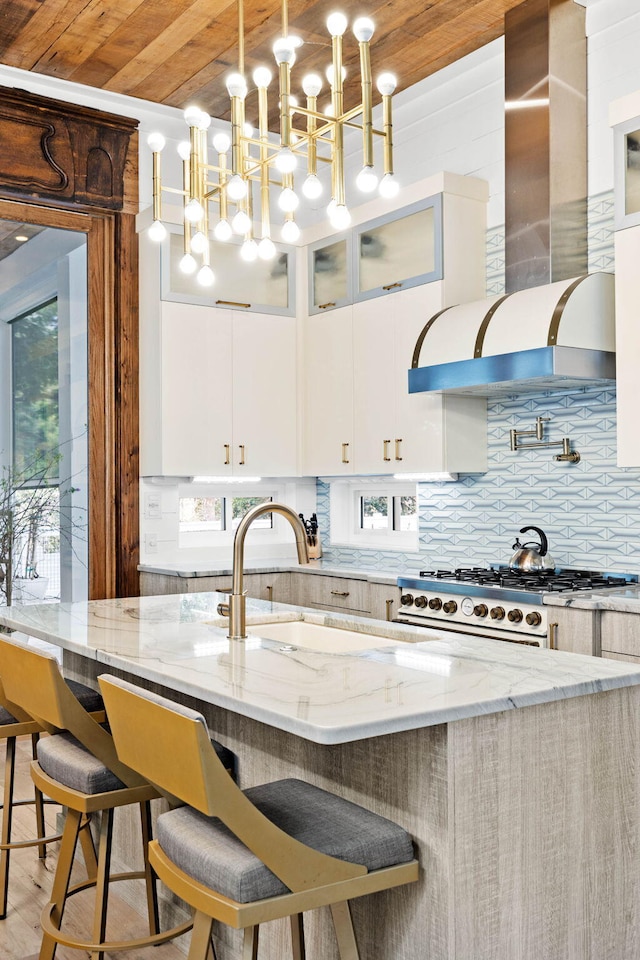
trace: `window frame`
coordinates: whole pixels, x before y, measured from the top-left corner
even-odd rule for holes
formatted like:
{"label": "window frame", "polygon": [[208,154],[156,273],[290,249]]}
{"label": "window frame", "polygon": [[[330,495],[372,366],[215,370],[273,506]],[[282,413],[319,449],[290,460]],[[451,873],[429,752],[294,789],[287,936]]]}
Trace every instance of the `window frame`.
{"label": "window frame", "polygon": [[[261,485],[257,483],[245,484],[240,480],[236,482],[222,483],[194,482],[178,484],[178,524],[177,543],[179,551],[211,547],[232,546],[236,530],[233,524],[232,511],[232,500],[238,497],[257,497],[261,499],[269,497],[275,502],[281,502],[283,498],[281,486],[275,484]],[[219,530],[197,531],[180,531],[180,500],[197,498],[219,498],[223,500],[223,528]],[[252,542],[275,545],[289,539],[287,532],[289,525],[283,518],[273,513],[270,528],[253,525],[248,534]]]}

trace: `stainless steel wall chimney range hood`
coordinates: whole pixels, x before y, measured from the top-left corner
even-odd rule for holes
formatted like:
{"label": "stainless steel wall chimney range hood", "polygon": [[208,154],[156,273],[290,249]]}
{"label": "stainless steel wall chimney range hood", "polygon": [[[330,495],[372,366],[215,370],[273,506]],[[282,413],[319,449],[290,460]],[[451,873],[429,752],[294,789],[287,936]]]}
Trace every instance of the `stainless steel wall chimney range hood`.
{"label": "stainless steel wall chimney range hood", "polygon": [[428,321],[416,344],[409,379],[409,393],[444,390],[461,394],[492,396],[607,383],[615,378],[614,283],[612,274],[587,275],[587,236],[586,45],[584,9],[572,0],[527,0],[505,16],[505,274],[507,295],[446,309]]}

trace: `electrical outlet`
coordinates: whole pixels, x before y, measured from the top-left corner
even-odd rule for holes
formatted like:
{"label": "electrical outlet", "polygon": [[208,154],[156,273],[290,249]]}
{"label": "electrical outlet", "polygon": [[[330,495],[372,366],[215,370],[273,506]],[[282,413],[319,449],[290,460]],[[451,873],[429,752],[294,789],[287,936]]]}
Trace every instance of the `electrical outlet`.
{"label": "electrical outlet", "polygon": [[153,534],[147,534],[145,537],[145,545],[147,554],[156,554],[158,551],[158,544],[157,535]]}
{"label": "electrical outlet", "polygon": [[159,494],[150,494],[146,496],[145,503],[145,517],[148,519],[162,519],[161,498]]}

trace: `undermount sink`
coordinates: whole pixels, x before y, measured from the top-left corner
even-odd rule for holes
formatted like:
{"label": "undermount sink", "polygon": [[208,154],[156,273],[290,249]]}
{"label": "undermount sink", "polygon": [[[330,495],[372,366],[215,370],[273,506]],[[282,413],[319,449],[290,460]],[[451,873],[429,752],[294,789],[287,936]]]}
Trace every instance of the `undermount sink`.
{"label": "undermount sink", "polygon": [[310,622],[302,619],[248,625],[248,632],[254,636],[275,641],[284,645],[304,648],[327,653],[347,653],[396,645],[396,641],[370,634],[332,627]]}

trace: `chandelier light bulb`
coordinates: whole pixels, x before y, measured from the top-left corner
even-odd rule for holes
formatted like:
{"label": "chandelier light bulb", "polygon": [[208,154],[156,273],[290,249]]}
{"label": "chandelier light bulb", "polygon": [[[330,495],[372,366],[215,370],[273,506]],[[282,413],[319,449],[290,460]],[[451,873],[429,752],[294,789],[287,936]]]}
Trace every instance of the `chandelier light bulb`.
{"label": "chandelier light bulb", "polygon": [[283,212],[288,213],[295,211],[299,205],[299,197],[291,187],[286,187],[281,192],[278,199],[278,206]]}
{"label": "chandelier light bulb", "polygon": [[217,153],[222,154],[226,154],[230,148],[231,144],[230,138],[226,133],[220,132],[213,136],[212,140],[212,144]]}
{"label": "chandelier light bulb", "polygon": [[233,73],[227,77],[226,84],[227,90],[230,97],[237,97],[244,100],[247,94],[247,84],[244,76],[238,73]]}
{"label": "chandelier light bulb", "polygon": [[242,259],[246,262],[254,262],[258,256],[258,245],[254,239],[250,238],[250,239],[245,240],[241,247],[240,252]]}
{"label": "chandelier light bulb", "polygon": [[293,35],[289,35],[286,37],[280,37],[274,43],[272,48],[275,60],[278,65],[282,63],[288,63],[291,67],[295,61],[297,48],[301,46],[303,42],[301,38]]}
{"label": "chandelier light bulb", "polygon": [[307,75],[303,78],[302,85],[305,96],[310,97],[317,97],[321,91],[322,87],[322,79],[318,74],[312,73]]}
{"label": "chandelier light bulb", "polygon": [[387,173],[382,178],[379,185],[379,192],[382,197],[386,199],[393,199],[398,195],[400,187],[398,182],[393,174]]}
{"label": "chandelier light bulb", "polygon": [[161,242],[166,238],[167,232],[163,223],[159,220],[154,220],[148,230],[148,235],[151,240],[155,242]]}
{"label": "chandelier light bulb", "polygon": [[334,112],[332,103],[328,103],[325,107],[323,112],[325,116],[329,117],[333,117],[334,116]]}
{"label": "chandelier light bulb", "polygon": [[161,152],[164,148],[166,144],[166,139],[160,132],[152,132],[147,139],[147,143],[150,149],[154,152]]}
{"label": "chandelier light bulb", "polygon": [[198,126],[202,112],[198,106],[194,105],[190,105],[185,110],[183,115],[184,119],[188,126]]}
{"label": "chandelier light bulb", "polygon": [[238,174],[234,174],[229,180],[227,184],[227,193],[229,198],[234,201],[242,200],[247,195],[248,189],[246,181]]}
{"label": "chandelier light bulb", "polygon": [[205,131],[208,130],[211,124],[211,119],[210,115],[203,111],[201,111],[197,126],[201,130]]}
{"label": "chandelier light bulb", "polygon": [[[325,72],[326,77],[329,83],[333,87],[334,85],[334,69],[333,64],[329,64]],[[343,83],[346,78],[347,74],[346,68],[342,66],[341,71],[341,75]]]}
{"label": "chandelier light bulb", "polygon": [[286,243],[296,243],[300,236],[300,229],[294,220],[286,220],[283,225],[281,232],[282,239]]}
{"label": "chandelier light bulb", "polygon": [[315,174],[309,174],[303,183],[302,188],[302,193],[307,199],[312,200],[319,198],[323,191],[322,183]]}
{"label": "chandelier light bulb", "polygon": [[203,253],[207,246],[207,238],[202,231],[197,231],[193,236],[191,240],[191,247],[192,251],[198,254]]}
{"label": "chandelier light bulb", "polygon": [[192,197],[186,205],[184,209],[184,216],[189,222],[196,223],[203,219],[204,211],[202,204],[196,199]]}
{"label": "chandelier light bulb", "polygon": [[355,20],[353,27],[353,32],[356,38],[360,42],[367,42],[371,40],[375,29],[375,25],[371,19],[367,17],[362,17]]}
{"label": "chandelier light bulb", "polygon": [[266,66],[260,66],[254,70],[252,77],[253,81],[257,88],[261,88],[266,89],[272,81],[272,73]]}
{"label": "chandelier light bulb", "polygon": [[196,278],[199,285],[205,287],[209,287],[213,285],[215,281],[215,276],[213,271],[210,266],[205,264],[199,270]]}
{"label": "chandelier light bulb", "polygon": [[297,163],[297,159],[295,155],[289,147],[283,147],[276,156],[275,161],[275,165],[279,172],[284,174],[291,173],[296,169]]}
{"label": "chandelier light bulb", "polygon": [[191,146],[189,141],[181,141],[177,147],[177,151],[180,157],[183,161],[187,161],[190,159],[191,151]]}
{"label": "chandelier light bulb", "polygon": [[346,205],[336,203],[333,207],[329,216],[330,222],[334,229],[341,231],[347,229],[351,222],[351,215]]}
{"label": "chandelier light bulb", "polygon": [[242,235],[247,233],[251,227],[251,220],[245,211],[239,210],[232,220],[231,225],[234,233]]}
{"label": "chandelier light bulb", "polygon": [[254,131],[252,124],[247,121],[243,125],[243,136],[248,139],[250,139],[253,137]]}
{"label": "chandelier light bulb", "polygon": [[372,193],[378,185],[378,177],[372,166],[364,166],[361,170],[356,179],[356,187],[364,193]]}
{"label": "chandelier light bulb", "polygon": [[391,96],[395,91],[397,84],[397,79],[394,74],[387,72],[382,74],[378,77],[376,82],[378,90],[382,96]]}
{"label": "chandelier light bulb", "polygon": [[326,25],[327,29],[331,36],[342,36],[346,31],[348,24],[347,16],[340,12],[334,12],[327,17]]}
{"label": "chandelier light bulb", "polygon": [[259,258],[265,261],[273,259],[276,254],[276,249],[274,244],[270,237],[266,236],[260,240],[258,247],[258,254]]}
{"label": "chandelier light bulb", "polygon": [[221,242],[227,242],[231,237],[233,232],[232,228],[227,219],[221,219],[216,223],[214,230],[214,235],[217,240]]}
{"label": "chandelier light bulb", "polygon": [[179,266],[181,272],[186,275],[190,275],[194,274],[197,268],[197,262],[191,254],[185,254],[180,261]]}

